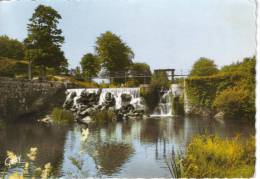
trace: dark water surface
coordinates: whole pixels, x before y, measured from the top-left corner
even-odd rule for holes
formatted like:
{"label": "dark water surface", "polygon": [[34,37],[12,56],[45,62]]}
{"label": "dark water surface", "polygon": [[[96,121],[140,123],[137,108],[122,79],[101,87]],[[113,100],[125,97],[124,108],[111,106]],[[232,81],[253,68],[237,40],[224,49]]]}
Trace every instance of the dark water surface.
{"label": "dark water surface", "polygon": [[165,117],[163,118],[151,118],[139,120],[135,120],[102,126],[93,126],[89,128],[90,133],[86,142],[81,140],[81,129],[87,126],[77,124],[70,126],[48,126],[41,124],[28,122],[0,125],[0,166],[2,168],[7,149],[23,156],[29,151],[30,147],[38,147],[38,155],[36,165],[41,166],[50,161],[54,169],[55,176],[79,177],[171,177],[165,162],[167,158],[171,155],[173,151],[184,150],[193,135],[206,133],[218,134],[223,137],[232,137],[240,133],[244,137],[255,134],[254,124],[244,121],[229,121],[224,123],[213,120],[207,120],[192,118]]}

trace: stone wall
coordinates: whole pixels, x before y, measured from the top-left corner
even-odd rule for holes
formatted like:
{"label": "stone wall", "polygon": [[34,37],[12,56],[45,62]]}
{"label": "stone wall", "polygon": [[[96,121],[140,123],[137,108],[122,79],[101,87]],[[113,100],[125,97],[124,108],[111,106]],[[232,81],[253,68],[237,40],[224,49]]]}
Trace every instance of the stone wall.
{"label": "stone wall", "polygon": [[62,103],[65,99],[65,90],[68,86],[66,84],[58,82],[42,82],[36,81],[20,80],[16,80],[8,78],[4,78],[0,77],[0,118],[7,119],[14,119],[18,117],[34,113],[38,113],[42,111],[47,110],[50,106],[55,104]]}

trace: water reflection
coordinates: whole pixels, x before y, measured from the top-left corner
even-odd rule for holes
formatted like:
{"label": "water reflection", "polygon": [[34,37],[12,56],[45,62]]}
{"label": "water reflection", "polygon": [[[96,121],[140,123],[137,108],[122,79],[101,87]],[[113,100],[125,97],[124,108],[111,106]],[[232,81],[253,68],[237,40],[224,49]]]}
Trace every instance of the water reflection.
{"label": "water reflection", "polygon": [[2,162],[6,157],[6,151],[10,150],[19,155],[22,155],[23,159],[27,156],[25,154],[29,151],[31,147],[37,147],[38,151],[36,163],[37,166],[42,166],[52,160],[52,164],[54,167],[54,172],[57,176],[59,173],[59,169],[58,171],[59,166],[63,163],[63,154],[64,146],[66,139],[66,134],[68,130],[68,127],[46,126],[40,124],[34,123],[29,123],[25,122],[27,123],[6,124],[0,128],[0,168],[4,167]]}
{"label": "water reflection", "polygon": [[[76,177],[104,177],[108,176],[117,177],[170,177],[170,174],[165,163],[165,159],[175,150],[185,150],[185,147],[194,135],[206,133],[212,134],[216,133],[223,137],[232,137],[239,133],[245,137],[251,134],[255,134],[254,124],[244,121],[228,121],[224,123],[220,123],[214,120],[205,120],[194,118],[187,118],[173,117],[169,118],[155,118],[139,120],[130,120],[125,122],[101,126],[93,126],[89,127],[89,135],[86,141],[80,140],[82,135],[81,131],[87,127],[77,124],[70,128],[53,126],[48,127],[37,124],[21,124],[7,127],[4,131],[0,129],[0,151],[2,155],[8,149],[20,153],[27,152],[31,146],[35,146],[39,148],[39,164],[43,164],[47,162],[51,162],[55,168],[55,172],[56,176]],[[3,161],[3,155],[0,160]]]}

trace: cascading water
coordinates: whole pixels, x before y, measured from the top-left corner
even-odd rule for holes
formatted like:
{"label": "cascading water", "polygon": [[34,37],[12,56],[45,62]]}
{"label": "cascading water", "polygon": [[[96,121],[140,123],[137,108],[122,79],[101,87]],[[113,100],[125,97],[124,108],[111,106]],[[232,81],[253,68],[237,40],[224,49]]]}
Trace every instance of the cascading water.
{"label": "cascading water", "polygon": [[152,115],[150,116],[171,116],[172,114],[172,94],[171,90],[168,90],[166,93],[165,91],[161,98],[159,102],[157,107],[155,109]]}
{"label": "cascading water", "polygon": [[161,98],[158,105],[155,109],[152,115],[150,116],[172,116],[173,114],[172,106],[173,102],[173,98],[176,97],[180,96],[182,92],[178,84],[172,84],[169,90],[165,92],[164,93]]}
{"label": "cascading water", "polygon": [[97,88],[85,88],[87,89],[82,88],[80,89],[68,89],[67,92],[68,93],[67,97],[68,99],[73,92],[77,93],[76,94],[76,96],[74,99],[74,105],[76,105],[76,101],[79,97],[80,99],[80,95],[84,90],[89,93],[95,93],[97,94],[99,90],[102,90],[100,94],[99,101],[99,105],[103,104],[103,103],[105,100],[106,93],[110,92],[115,99],[116,103],[115,105],[116,109],[118,109],[122,106],[121,95],[124,94],[128,94],[132,96],[130,103],[131,104],[136,108],[143,106],[141,101],[140,94],[140,88],[105,88],[101,89]]}

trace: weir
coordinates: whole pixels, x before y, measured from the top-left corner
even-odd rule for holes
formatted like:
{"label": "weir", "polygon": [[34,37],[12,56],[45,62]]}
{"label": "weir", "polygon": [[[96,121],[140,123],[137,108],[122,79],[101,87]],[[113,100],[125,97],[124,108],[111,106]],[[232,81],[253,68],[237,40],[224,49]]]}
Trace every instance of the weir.
{"label": "weir", "polygon": [[101,88],[103,89],[95,88],[82,88],[78,89],[68,89],[67,92],[68,93],[67,98],[68,98],[71,93],[72,95],[72,92],[76,92],[76,96],[74,99],[74,104],[76,104],[76,100],[80,97],[80,95],[84,90],[90,93],[95,93],[97,94],[100,89],[101,91],[101,92],[99,100],[99,105],[101,105],[105,100],[106,93],[111,93],[115,99],[116,103],[115,107],[118,109],[122,106],[121,95],[124,94],[130,94],[132,98],[131,99],[130,104],[131,104],[136,108],[143,105],[142,104],[140,94],[140,88]]}
{"label": "weir", "polygon": [[[99,98],[98,104],[101,105],[105,102],[105,98],[107,93],[111,93],[111,94],[115,99],[115,109],[119,109],[121,108],[123,103],[122,100],[121,95],[123,94],[127,94],[131,95],[131,99],[130,104],[134,106],[135,109],[140,107],[144,108],[144,102],[141,96],[140,95],[140,88],[105,88],[101,89],[97,88],[82,88],[78,89],[68,89],[67,92],[67,99],[70,98],[70,94],[76,93],[76,97],[74,99],[74,105],[77,105],[77,99],[79,99],[82,92],[85,91],[89,93],[100,93]],[[172,84],[169,90],[163,93],[159,103],[155,109],[151,116],[170,116],[174,115],[173,107],[172,106],[174,97],[180,96],[182,92],[178,84]]]}

